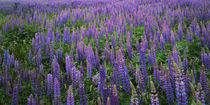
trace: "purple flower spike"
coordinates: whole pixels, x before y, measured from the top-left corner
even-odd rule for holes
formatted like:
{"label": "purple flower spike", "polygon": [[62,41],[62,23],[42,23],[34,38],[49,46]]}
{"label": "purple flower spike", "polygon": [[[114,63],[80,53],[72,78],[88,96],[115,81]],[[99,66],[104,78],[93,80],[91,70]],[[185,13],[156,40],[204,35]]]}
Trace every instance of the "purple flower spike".
{"label": "purple flower spike", "polygon": [[162,35],[161,34],[160,41],[161,49],[164,51],[165,50],[164,39]]}
{"label": "purple flower spike", "polygon": [[133,54],[131,43],[131,39],[130,34],[127,34],[127,40],[125,41],[127,41],[126,45],[127,51],[128,56],[131,61]]}
{"label": "purple flower spike", "polygon": [[175,92],[176,90],[177,104],[180,105],[186,105],[187,103],[187,97],[185,85],[181,71],[178,67],[176,63],[174,63],[174,64],[176,71],[176,75],[175,88],[176,86]]}
{"label": "purple flower spike", "polygon": [[129,76],[125,62],[124,56],[121,50],[119,50],[118,54],[119,52],[118,57],[118,69],[120,72],[121,80],[122,78],[123,87],[126,92],[126,93],[130,94],[130,82],[129,84],[130,81]]}
{"label": "purple flower spike", "polygon": [[186,52],[184,52],[183,65],[183,67],[184,71],[188,70],[188,60],[186,54]]}
{"label": "purple flower spike", "polygon": [[159,105],[159,101],[158,94],[157,95],[156,90],[153,82],[151,80],[150,82],[151,88],[151,92],[150,96],[151,104],[154,105]]}
{"label": "purple flower spike", "polygon": [[180,42],[183,38],[183,33],[182,26],[179,22],[178,29],[178,36]]}
{"label": "purple flower spike", "polygon": [[208,92],[207,85],[208,87],[207,83],[207,79],[206,74],[207,76],[204,65],[202,65],[202,68],[200,72],[200,83],[202,87],[202,88],[207,96]]}
{"label": "purple flower spike", "polygon": [[68,90],[67,101],[67,105],[74,105],[74,98],[72,85],[70,85]]}
{"label": "purple flower spike", "polygon": [[117,86],[115,84],[112,89],[111,101],[112,105],[119,105],[119,99],[118,95]]}
{"label": "purple flower spike", "polygon": [[156,82],[160,82],[160,74],[159,73],[157,61],[155,59],[154,67],[153,65],[154,71],[154,81]]}
{"label": "purple flower spike", "polygon": [[18,89],[18,85],[15,84],[14,88],[13,89],[12,100],[11,105],[18,105],[18,96],[19,92]]}
{"label": "purple flower spike", "polygon": [[137,97],[137,93],[134,86],[130,80],[131,91],[132,89],[131,101],[131,105],[139,105],[139,101]]}
{"label": "purple flower spike", "polygon": [[80,98],[80,105],[87,105],[86,95],[85,92],[84,79],[83,75],[80,73],[79,74],[79,87],[78,91]]}
{"label": "purple flower spike", "polygon": [[54,78],[54,99],[55,105],[59,105],[58,102],[59,104],[60,92],[60,84],[58,79],[56,78]]}
{"label": "purple flower spike", "polygon": [[171,37],[170,37],[172,49],[175,45],[175,38],[174,33],[175,32],[171,31]]}
{"label": "purple flower spike", "polygon": [[33,99],[33,95],[31,93],[30,96],[29,95],[27,105],[33,105],[32,101]]}
{"label": "purple flower spike", "polygon": [[53,78],[51,74],[48,74],[47,77],[47,95],[50,97],[52,97],[53,91]]}
{"label": "purple flower spike", "polygon": [[196,92],[196,96],[197,100],[198,100],[203,104],[201,105],[205,105],[205,102],[204,97],[205,99],[204,95],[201,84],[199,82],[197,88]]}
{"label": "purple flower spike", "polygon": [[167,101],[169,104],[174,105],[174,94],[171,82],[170,78],[171,78],[167,69],[165,75],[165,79],[164,83],[166,91]]}

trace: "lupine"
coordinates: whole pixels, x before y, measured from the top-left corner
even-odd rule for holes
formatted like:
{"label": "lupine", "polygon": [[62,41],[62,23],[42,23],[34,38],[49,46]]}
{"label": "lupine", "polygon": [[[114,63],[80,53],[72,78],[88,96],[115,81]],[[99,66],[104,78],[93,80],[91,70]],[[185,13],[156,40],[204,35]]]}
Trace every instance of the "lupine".
{"label": "lupine", "polygon": [[130,80],[131,91],[132,89],[131,101],[131,105],[139,105],[139,101],[137,97],[137,93],[134,86]]}
{"label": "lupine", "polygon": [[[184,76],[185,88],[186,88],[186,92],[190,92],[190,84],[192,82],[192,78],[190,76],[189,70],[186,71],[186,75]],[[184,75],[184,74],[183,75]]]}
{"label": "lupine", "polygon": [[18,70],[19,68],[19,62],[17,61],[15,61],[15,70]]}
{"label": "lupine", "polygon": [[50,64],[53,60],[54,56],[54,45],[51,40],[49,48],[50,57],[49,55],[50,60],[49,58]]}
{"label": "lupine", "polygon": [[98,97],[97,100],[98,105],[102,105],[100,97]]}
{"label": "lupine", "polygon": [[180,42],[183,38],[183,32],[181,24],[179,22],[178,29],[178,36]]}
{"label": "lupine", "polygon": [[176,47],[175,46],[173,47],[172,56],[176,64],[179,66],[179,65],[178,52]]}
{"label": "lupine", "polygon": [[132,51],[131,40],[130,34],[127,34],[127,38],[126,43],[127,52],[129,59],[132,59],[133,53]]}
{"label": "lupine", "polygon": [[192,42],[193,40],[191,29],[191,27],[188,31],[187,29],[186,38],[188,42]]}
{"label": "lupine", "polygon": [[151,87],[150,100],[152,105],[159,105],[159,101],[158,94],[157,95],[156,90],[153,82],[151,80],[150,83]]}
{"label": "lupine", "polygon": [[121,50],[119,50],[118,54],[119,52],[118,57],[118,69],[120,70],[121,80],[122,78],[123,87],[126,92],[126,93],[130,93],[130,85],[129,80],[130,82],[129,77],[126,65],[125,66],[124,56]]}
{"label": "lupine", "polygon": [[78,91],[80,98],[80,105],[87,105],[86,97],[85,90],[84,81],[83,74],[79,73],[79,87]]}
{"label": "lupine", "polygon": [[53,92],[53,76],[50,74],[48,74],[47,77],[47,94],[50,98],[52,96]]}
{"label": "lupine", "polygon": [[97,74],[94,76],[93,77],[92,81],[94,85],[98,85],[99,79],[99,74]]}
{"label": "lupine", "polygon": [[184,71],[188,70],[188,60],[186,54],[186,52],[184,52],[183,65],[183,67]]}
{"label": "lupine", "polygon": [[34,105],[32,102],[33,99],[34,101],[33,96],[31,93],[30,95],[27,100],[28,100],[27,105]]}
{"label": "lupine", "polygon": [[151,55],[150,53],[151,58],[151,62],[153,66],[154,65],[156,57],[156,54],[157,50],[155,42],[153,41],[151,44],[151,50],[150,51]]}
{"label": "lupine", "polygon": [[147,68],[146,63],[146,44],[145,43],[147,42],[143,42],[141,43],[140,56],[141,70],[143,75],[143,79],[144,78],[146,83],[150,82],[149,81],[149,77],[148,76],[146,66]]}
{"label": "lupine", "polygon": [[205,105],[204,95],[202,89],[201,84],[199,82],[197,88],[196,92],[196,96],[197,100],[198,100],[203,104],[201,105]]}
{"label": "lupine", "polygon": [[185,83],[184,83],[181,71],[177,66],[175,62],[174,64],[176,71],[176,80],[175,84],[176,88],[175,90],[176,90],[177,104],[180,105],[186,105],[187,103],[187,96],[186,92]]}
{"label": "lupine", "polygon": [[6,91],[6,95],[9,95],[12,89],[11,90],[11,85],[9,81],[7,83]]}
{"label": "lupine", "polygon": [[99,88],[101,93],[103,93],[102,90],[103,92],[103,88],[104,82],[107,77],[107,75],[106,70],[104,66],[100,66],[99,69],[100,83],[100,87]]}
{"label": "lupine", "polygon": [[53,59],[53,77],[58,79],[59,81],[60,79],[60,66],[57,61],[57,59]]}
{"label": "lupine", "polygon": [[0,52],[0,66],[2,63],[2,57]]}
{"label": "lupine", "polygon": [[54,99],[55,105],[59,105],[58,102],[59,102],[60,94],[60,84],[58,79],[56,78],[54,78]]}
{"label": "lupine", "polygon": [[62,62],[62,48],[58,49],[56,51],[56,57],[58,61],[59,64],[63,63]]}
{"label": "lupine", "polygon": [[160,74],[159,73],[157,61],[155,59],[154,67],[153,65],[154,71],[154,81],[157,82],[155,83],[160,82]]}
{"label": "lupine", "polygon": [[66,58],[66,70],[67,80],[69,81],[70,74],[71,70],[71,63],[70,56],[67,55]]}
{"label": "lupine", "polygon": [[202,88],[206,94],[208,94],[207,85],[207,80],[206,73],[204,65],[202,65],[202,68],[200,72],[200,83],[202,87]]}
{"label": "lupine", "polygon": [[87,63],[87,78],[91,79],[92,77],[92,64],[87,60],[85,61],[87,61],[86,65]]}
{"label": "lupine", "polygon": [[204,63],[206,67],[207,70],[210,70],[210,53],[205,53],[204,56]]}
{"label": "lupine", "polygon": [[205,50],[206,49],[202,48],[201,55],[201,60],[202,64],[205,64],[205,57],[204,59],[205,55]]}
{"label": "lupine", "polygon": [[160,68],[159,76],[160,78],[159,84],[160,82],[161,89],[164,89],[165,91],[164,86],[165,74],[165,70],[166,70],[163,66],[161,61]]}
{"label": "lupine", "polygon": [[107,87],[107,83],[106,78],[103,83],[104,83],[103,86],[102,92],[103,100],[104,105],[108,103],[105,102],[107,102],[107,98],[108,98],[110,93],[110,89]]}
{"label": "lupine", "polygon": [[169,73],[168,72],[167,70],[166,72],[165,75],[166,73],[165,77],[164,86],[165,84],[166,93],[167,101],[168,103],[173,105],[174,103],[174,95],[172,86]]}
{"label": "lupine", "polygon": [[196,26],[195,33],[199,38],[200,36],[200,27],[198,23]]}
{"label": "lupine", "polygon": [[2,37],[0,33],[0,45],[2,42]]}
{"label": "lupine", "polygon": [[74,98],[72,85],[70,85],[68,90],[67,101],[67,105],[74,105]]}
{"label": "lupine", "polygon": [[11,105],[18,105],[18,93],[19,95],[18,89],[18,85],[14,85],[12,97],[12,100]]}
{"label": "lupine", "polygon": [[161,34],[160,41],[161,49],[164,51],[165,50],[164,39],[162,35]]}
{"label": "lupine", "polygon": [[170,37],[172,49],[175,45],[175,38],[174,33],[175,32],[171,31],[171,37]]}
{"label": "lupine", "polygon": [[139,93],[143,93],[146,92],[146,88],[144,84],[145,84],[144,81],[142,74],[142,73],[137,65],[136,66],[136,75],[138,86],[138,91]]}
{"label": "lupine", "polygon": [[191,59],[192,67],[192,69],[194,80],[193,80],[196,85],[198,81],[197,80],[197,73],[196,69],[194,65],[194,63]]}
{"label": "lupine", "polygon": [[113,77],[113,84],[114,84],[118,87],[119,87],[121,82],[120,79],[120,72],[117,71],[119,71],[118,68],[117,60],[114,61],[114,62],[112,75]]}
{"label": "lupine", "polygon": [[4,50],[4,54],[3,65],[1,66],[5,67],[3,66],[7,64],[7,62],[9,54],[8,50]]}
{"label": "lupine", "polygon": [[119,98],[117,88],[118,87],[114,84],[112,88],[111,102],[112,105],[119,105]]}

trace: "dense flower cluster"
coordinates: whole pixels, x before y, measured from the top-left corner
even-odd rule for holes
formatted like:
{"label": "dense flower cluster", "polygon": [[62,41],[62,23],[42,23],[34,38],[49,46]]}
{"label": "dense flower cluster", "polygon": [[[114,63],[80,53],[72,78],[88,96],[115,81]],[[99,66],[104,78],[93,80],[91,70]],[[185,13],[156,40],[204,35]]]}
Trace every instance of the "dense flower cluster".
{"label": "dense flower cluster", "polygon": [[[32,0],[17,0],[15,1],[0,1],[0,64],[0,95],[2,99],[0,103],[6,104],[19,105],[25,104],[32,105],[43,105],[48,104],[53,105],[72,105],[76,104],[85,105],[125,105],[129,104],[134,105],[146,105],[150,104],[155,105],[160,105],[168,104],[173,105],[200,104],[204,105],[209,103],[209,88],[208,84],[210,75],[210,37],[209,32],[210,28],[208,0],[109,0],[40,0],[36,1]],[[4,102],[10,100],[12,102]]]}

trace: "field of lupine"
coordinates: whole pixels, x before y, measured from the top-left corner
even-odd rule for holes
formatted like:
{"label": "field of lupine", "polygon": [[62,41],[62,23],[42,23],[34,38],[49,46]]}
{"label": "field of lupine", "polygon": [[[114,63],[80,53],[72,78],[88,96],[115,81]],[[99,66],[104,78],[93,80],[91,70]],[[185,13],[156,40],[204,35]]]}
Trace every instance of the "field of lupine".
{"label": "field of lupine", "polygon": [[24,0],[8,1],[4,0],[0,2],[0,105],[86,105],[210,105],[210,6],[210,0]]}

